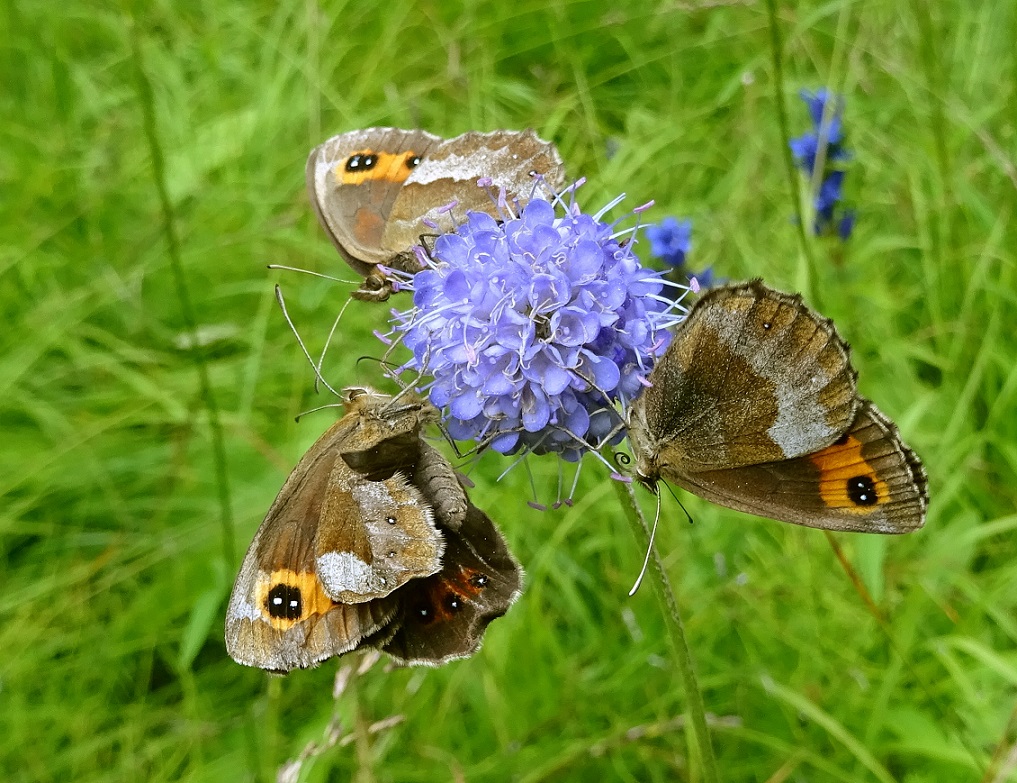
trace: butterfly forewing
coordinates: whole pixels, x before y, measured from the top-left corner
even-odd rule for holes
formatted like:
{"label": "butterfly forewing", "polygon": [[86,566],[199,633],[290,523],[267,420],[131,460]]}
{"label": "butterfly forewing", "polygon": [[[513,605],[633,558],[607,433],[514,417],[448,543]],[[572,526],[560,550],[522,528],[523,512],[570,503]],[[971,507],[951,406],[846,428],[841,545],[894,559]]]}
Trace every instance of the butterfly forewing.
{"label": "butterfly forewing", "polygon": [[442,139],[424,131],[393,128],[369,128],[335,136],[312,150],[307,163],[307,181],[310,198],[320,222],[345,260],[361,275],[370,274],[375,264],[388,262],[397,252],[409,249],[412,241],[403,248],[394,248],[385,243],[386,222],[401,188],[419,162]]}
{"label": "butterfly forewing", "polygon": [[868,401],[864,401],[855,422],[839,440],[816,453],[797,458],[750,466],[688,474],[675,481],[679,486],[716,503],[753,514],[816,528],[858,532],[903,533],[922,527],[928,500],[925,473],[916,455],[901,441],[895,426]]}
{"label": "butterfly forewing", "polygon": [[806,309],[799,297],[776,292],[755,283],[712,290],[695,304],[649,378],[651,386],[635,401],[630,431],[641,475],[670,477],[670,473],[762,463],[809,453],[831,443],[852,421],[856,407],[855,374],[850,365],[847,348],[829,321]]}

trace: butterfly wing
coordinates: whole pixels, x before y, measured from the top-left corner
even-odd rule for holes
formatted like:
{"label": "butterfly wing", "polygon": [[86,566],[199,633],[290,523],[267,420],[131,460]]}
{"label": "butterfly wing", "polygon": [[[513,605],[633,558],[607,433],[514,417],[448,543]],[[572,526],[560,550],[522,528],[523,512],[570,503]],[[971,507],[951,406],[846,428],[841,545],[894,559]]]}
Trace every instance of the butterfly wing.
{"label": "butterfly wing", "polygon": [[[479,211],[500,217],[488,191],[477,184],[481,178],[490,179],[495,193],[504,187],[508,199],[518,199],[524,205],[535,191],[546,197],[550,192],[557,192],[564,186],[564,167],[556,146],[539,138],[533,129],[522,131],[497,130],[489,133],[469,132],[438,144],[428,152],[406,180],[395,200],[384,232],[383,245],[390,249],[405,250],[419,243],[421,235],[435,233],[424,221],[436,222],[445,232],[454,228],[452,220],[440,210],[455,202],[455,214],[459,218],[468,211]],[[539,174],[548,187],[541,188],[534,174]]]}
{"label": "butterfly wing", "polygon": [[361,603],[386,596],[410,580],[434,574],[441,566],[444,541],[435,524],[432,509],[420,491],[401,472],[381,481],[372,481],[349,467],[341,458],[337,458],[332,471],[315,536],[315,570],[326,594],[342,603]]}
{"label": "butterfly wing", "polygon": [[461,527],[457,532],[445,530],[446,546],[441,572],[422,580],[415,580],[395,595],[401,599],[400,615],[392,624],[397,629],[392,636],[383,629],[375,643],[385,652],[404,663],[435,665],[472,655],[479,647],[486,627],[493,620],[505,614],[521,591],[522,569],[511,554],[501,533],[485,513],[470,504]]}
{"label": "butterfly wing", "polygon": [[651,482],[661,477],[679,482],[678,475],[771,462],[811,453],[832,443],[854,420],[857,404],[855,378],[846,344],[840,338],[831,322],[805,307],[800,297],[779,293],[756,281],[709,291],[694,305],[649,377],[650,385],[633,404],[628,426],[638,474]]}
{"label": "butterfly wing", "polygon": [[446,141],[425,131],[390,128],[373,128],[350,132],[331,138],[311,151],[305,170],[309,194],[318,219],[347,263],[366,280],[354,297],[381,302],[392,292],[392,285],[376,267],[379,263],[410,273],[420,270],[411,248],[420,243],[421,236],[435,232],[428,224],[448,220],[442,209],[456,202],[459,216],[467,210],[479,210],[498,216],[487,190],[476,185],[481,177],[489,178],[496,189],[504,187],[509,197],[517,197],[524,203],[538,184],[532,173],[540,174],[555,192],[564,185],[564,169],[556,147],[538,138],[532,130],[516,131],[470,132]]}
{"label": "butterfly wing", "polygon": [[275,500],[246,554],[227,609],[225,636],[228,652],[238,663],[278,671],[307,667],[360,646],[362,640],[384,628],[394,617],[399,604],[393,597],[353,605],[335,602],[326,592],[316,573],[315,536],[336,456],[328,450],[328,432],[302,458]]}
{"label": "butterfly wing", "polygon": [[923,527],[928,501],[926,474],[917,455],[902,442],[896,426],[869,401],[860,397],[860,408],[853,423],[844,435],[832,444],[809,455],[762,464],[668,475],[668,479],[691,492],[718,504],[768,518],[827,530],[887,533],[905,533]]}
{"label": "butterfly wing", "polygon": [[354,648],[389,624],[399,604],[390,594],[408,581],[435,573],[440,567],[444,541],[434,524],[433,513],[422,493],[399,472],[377,482],[352,469],[341,457],[342,443],[359,442],[357,424],[364,412],[356,405],[311,447],[288,478],[259,529],[245,557],[227,609],[226,634],[228,652],[240,663],[281,671],[308,666]]}
{"label": "butterfly wing", "polygon": [[308,545],[293,541],[293,569],[262,570],[258,564],[260,549],[267,544],[263,537],[256,537],[243,563],[228,606],[226,624],[226,644],[230,656],[239,663],[279,672],[309,667],[359,647],[365,639],[384,629],[394,618],[399,607],[398,601],[391,597],[355,604],[336,603],[327,595],[315,572],[312,553]]}
{"label": "butterfly wing", "polygon": [[416,243],[416,238],[402,247],[394,247],[385,240],[386,225],[400,191],[416,166],[441,139],[425,131],[380,127],[353,131],[330,138],[310,152],[306,168],[306,176],[310,200],[321,224],[340,253],[355,271],[365,278],[372,273],[376,264],[389,263],[396,254]]}

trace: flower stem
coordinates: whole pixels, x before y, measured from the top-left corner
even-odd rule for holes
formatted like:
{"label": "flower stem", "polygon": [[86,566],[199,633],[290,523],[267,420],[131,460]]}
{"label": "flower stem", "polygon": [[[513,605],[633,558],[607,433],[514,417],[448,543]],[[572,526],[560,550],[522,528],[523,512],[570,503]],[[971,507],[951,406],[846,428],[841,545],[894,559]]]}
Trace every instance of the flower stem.
{"label": "flower stem", "polygon": [[685,692],[688,712],[699,753],[703,780],[707,783],[718,783],[717,767],[707,726],[703,699],[696,680],[691,653],[687,641],[676,597],[659,554],[650,544],[651,530],[638,503],[632,483],[615,480],[616,491],[637,541],[643,546],[650,547],[650,568],[668,627],[670,638]]}
{"label": "flower stem", "polygon": [[816,288],[815,281],[818,274],[818,267],[811,240],[808,234],[808,227],[812,225],[811,202],[804,202],[799,178],[789,144],[791,138],[785,100],[785,85],[783,69],[783,47],[778,13],[777,0],[766,0],[766,4],[770,37],[770,50],[774,89],[774,99],[782,142],[786,174],[791,187],[801,250],[805,258],[807,281],[802,287],[806,299],[819,308],[820,302],[815,299]]}

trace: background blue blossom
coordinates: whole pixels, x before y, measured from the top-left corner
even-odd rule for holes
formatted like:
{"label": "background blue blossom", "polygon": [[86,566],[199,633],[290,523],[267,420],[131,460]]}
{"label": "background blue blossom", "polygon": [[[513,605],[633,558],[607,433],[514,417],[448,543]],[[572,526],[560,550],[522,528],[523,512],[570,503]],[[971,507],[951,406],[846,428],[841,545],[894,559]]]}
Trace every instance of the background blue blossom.
{"label": "background blue blossom", "polygon": [[789,144],[797,165],[806,176],[810,184],[816,182],[817,164],[822,163],[821,175],[813,199],[815,234],[820,235],[834,231],[843,239],[847,239],[853,228],[855,217],[854,210],[841,208],[845,171],[844,166],[852,157],[850,152],[845,148],[842,115],[844,103],[842,96],[830,96],[825,87],[813,92],[804,89],[800,94],[807,106],[813,127],[812,131],[790,140]]}
{"label": "background blue blossom", "polygon": [[710,267],[696,274],[686,267],[686,258],[691,249],[692,220],[688,219],[679,219],[673,216],[667,216],[657,224],[648,225],[644,231],[650,244],[650,253],[652,257],[662,261],[671,268],[668,272],[668,279],[683,283],[694,277],[699,286],[706,287],[712,285],[714,276]]}

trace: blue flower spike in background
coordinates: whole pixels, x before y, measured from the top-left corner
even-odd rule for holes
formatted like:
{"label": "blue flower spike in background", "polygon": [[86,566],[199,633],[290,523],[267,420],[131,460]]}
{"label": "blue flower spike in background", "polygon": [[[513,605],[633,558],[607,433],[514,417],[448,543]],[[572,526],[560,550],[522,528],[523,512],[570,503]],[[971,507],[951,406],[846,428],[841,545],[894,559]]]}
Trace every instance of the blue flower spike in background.
{"label": "blue flower spike in background", "polygon": [[814,211],[813,228],[816,235],[836,235],[842,240],[847,240],[853,229],[855,218],[854,210],[844,208],[842,190],[846,171],[845,166],[852,156],[846,148],[842,120],[844,101],[842,96],[831,96],[824,87],[814,92],[803,89],[800,94],[807,105],[813,127],[811,132],[790,140],[789,144],[797,166],[806,176],[810,185],[812,207]]}
{"label": "blue flower spike in background", "polygon": [[669,266],[667,273],[668,279],[681,283],[690,282],[693,290],[709,287],[713,282],[712,269],[708,268],[699,273],[694,273],[686,267],[687,256],[691,249],[692,220],[688,219],[679,219],[673,216],[667,216],[659,223],[646,226],[645,233],[650,245],[650,255]]}
{"label": "blue flower spike in background", "polygon": [[482,213],[467,213],[464,223],[436,240],[430,257],[421,254],[427,268],[413,276],[414,308],[394,315],[395,327],[414,356],[403,368],[434,377],[425,388],[433,405],[448,410],[447,431],[456,440],[476,440],[503,454],[555,452],[572,462],[618,429],[620,419],[614,401],[628,402],[639,393],[655,361],[671,341],[668,328],[681,320],[684,310],[675,304],[690,290],[686,284],[675,297],[659,273],[642,267],[629,242],[618,238],[632,232],[600,219],[618,200],[594,215],[582,213],[574,203],[533,198],[521,211],[506,206],[502,222]]}
{"label": "blue flower spike in background", "polygon": [[691,248],[691,240],[692,222],[688,219],[679,220],[672,216],[668,216],[658,224],[647,226],[645,233],[650,243],[651,255],[674,267],[684,266],[687,254]]}

